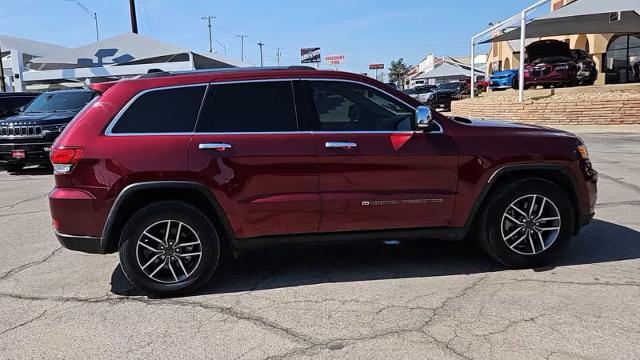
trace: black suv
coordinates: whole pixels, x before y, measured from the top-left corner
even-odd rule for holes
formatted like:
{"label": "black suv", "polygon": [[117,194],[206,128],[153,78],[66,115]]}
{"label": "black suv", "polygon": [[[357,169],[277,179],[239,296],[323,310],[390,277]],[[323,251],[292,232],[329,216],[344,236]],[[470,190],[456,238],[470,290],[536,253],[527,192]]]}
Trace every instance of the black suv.
{"label": "black suv", "polygon": [[0,121],[0,165],[8,171],[13,172],[21,170],[26,165],[39,164],[49,164],[49,153],[51,146],[62,130],[85,105],[95,96],[95,92],[88,90],[62,90],[43,93],[37,97],[20,113]]}
{"label": "black suv", "polygon": [[0,119],[17,114],[19,112],[20,108],[30,103],[30,102],[39,95],[37,93],[15,92],[13,93],[0,93]]}
{"label": "black suv", "polygon": [[446,110],[451,110],[451,104],[452,100],[460,100],[464,95],[469,93],[469,86],[463,81],[456,81],[452,82],[444,83],[438,85],[432,97],[430,97],[427,103],[430,107],[435,108],[442,108]]}

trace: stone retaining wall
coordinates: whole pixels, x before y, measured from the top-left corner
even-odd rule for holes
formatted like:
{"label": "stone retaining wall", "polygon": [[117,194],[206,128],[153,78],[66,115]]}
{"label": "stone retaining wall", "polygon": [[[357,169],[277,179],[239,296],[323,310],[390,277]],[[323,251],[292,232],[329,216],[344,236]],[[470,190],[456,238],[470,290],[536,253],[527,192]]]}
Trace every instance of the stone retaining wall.
{"label": "stone retaining wall", "polygon": [[551,96],[536,100],[529,99],[522,103],[518,103],[512,96],[488,96],[484,98],[470,99],[452,102],[452,114],[462,116],[475,118],[512,120],[518,122],[536,123],[554,125],[563,124],[588,125],[640,124],[640,96],[636,93],[624,93],[613,92],[605,94],[567,94]]}

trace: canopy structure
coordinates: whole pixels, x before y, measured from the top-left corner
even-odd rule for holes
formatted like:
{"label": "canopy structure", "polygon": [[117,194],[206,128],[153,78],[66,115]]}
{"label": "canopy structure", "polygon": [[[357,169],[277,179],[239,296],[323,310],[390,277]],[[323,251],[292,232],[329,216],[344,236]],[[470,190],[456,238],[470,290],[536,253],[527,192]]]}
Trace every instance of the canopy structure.
{"label": "canopy structure", "polygon": [[7,45],[10,55],[4,56],[5,68],[9,68],[10,85],[17,91],[23,91],[25,87],[49,84],[76,83],[79,87],[84,83],[106,81],[143,74],[152,69],[158,69],[166,71],[185,71],[246,66],[244,63],[211,53],[201,53],[158,41],[138,34],[128,33],[72,49],[54,45],[6,36],[1,37],[4,52]]}
{"label": "canopy structure", "polygon": [[[526,24],[526,38],[535,38],[576,34],[621,33],[629,33],[640,32],[640,0],[577,0],[559,9],[544,15]],[[520,39],[521,35],[521,29],[517,28],[487,40],[481,43],[498,42]]]}
{"label": "canopy structure", "polygon": [[[469,76],[470,72],[470,67],[451,63],[447,62],[442,62],[441,64],[417,77],[414,79],[428,79],[439,78],[462,77]],[[474,70],[476,76],[485,76],[484,72],[479,70]]]}
{"label": "canopy structure", "polygon": [[217,67],[230,67],[243,66],[240,62],[234,61],[215,54],[201,54],[169,44],[163,43],[147,37],[131,33],[126,33],[121,35],[77,48],[61,51],[53,55],[33,59],[28,67],[33,70],[46,70],[72,68],[80,68],[97,67],[113,65],[132,65],[150,63],[188,61],[190,54],[196,54],[199,59],[206,58],[216,63]]}

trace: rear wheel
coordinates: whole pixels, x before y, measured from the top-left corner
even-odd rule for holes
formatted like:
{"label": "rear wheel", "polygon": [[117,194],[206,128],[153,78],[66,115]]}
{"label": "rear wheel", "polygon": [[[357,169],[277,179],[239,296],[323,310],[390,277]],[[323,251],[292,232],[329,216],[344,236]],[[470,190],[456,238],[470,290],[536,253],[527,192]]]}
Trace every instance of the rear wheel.
{"label": "rear wheel", "polygon": [[507,266],[519,268],[539,266],[546,263],[559,253],[569,242],[573,232],[575,220],[575,215],[571,202],[563,190],[553,183],[543,179],[526,179],[507,185],[495,194],[489,201],[487,206],[480,219],[478,239],[481,246],[487,254]]}
{"label": "rear wheel", "polygon": [[192,292],[204,285],[211,277],[217,267],[220,251],[219,240],[214,227],[207,217],[197,209],[187,204],[179,202],[168,201],[151,204],[136,212],[127,223],[122,233],[120,249],[120,260],[123,270],[127,277],[134,285],[145,293],[157,296],[174,296]]}

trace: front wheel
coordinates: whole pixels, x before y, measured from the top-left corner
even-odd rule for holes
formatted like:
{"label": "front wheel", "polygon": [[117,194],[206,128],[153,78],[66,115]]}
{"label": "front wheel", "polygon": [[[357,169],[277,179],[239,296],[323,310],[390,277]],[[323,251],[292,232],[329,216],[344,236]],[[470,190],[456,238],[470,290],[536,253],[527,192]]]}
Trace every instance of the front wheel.
{"label": "front wheel", "polygon": [[173,201],[166,201],[149,205],[136,212],[125,225],[120,242],[120,261],[125,274],[132,284],[144,292],[156,296],[174,296],[192,292],[204,285],[211,277],[217,266],[220,252],[219,239],[212,223],[201,211],[187,204]]}
{"label": "front wheel", "polygon": [[509,267],[522,268],[539,266],[548,262],[568,245],[574,229],[575,221],[574,209],[570,200],[562,189],[555,184],[543,179],[526,179],[509,184],[493,195],[480,219],[478,239],[481,246],[486,253],[498,261]]}

